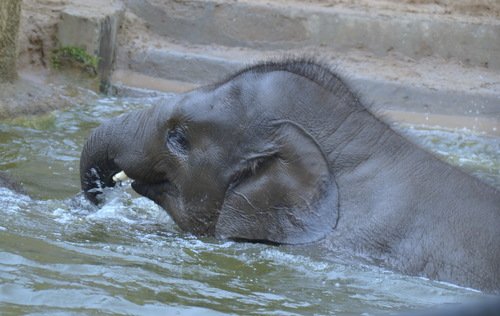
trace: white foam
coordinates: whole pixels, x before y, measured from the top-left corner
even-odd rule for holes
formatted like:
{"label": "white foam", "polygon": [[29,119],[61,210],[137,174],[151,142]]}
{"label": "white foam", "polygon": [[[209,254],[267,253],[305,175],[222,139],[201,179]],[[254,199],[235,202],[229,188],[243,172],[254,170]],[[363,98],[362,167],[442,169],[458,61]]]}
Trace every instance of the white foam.
{"label": "white foam", "polygon": [[0,190],[0,212],[12,214],[12,213],[16,213],[24,209],[26,209],[31,201],[31,199],[29,196],[15,192],[9,189],[1,187]]}
{"label": "white foam", "polygon": [[70,223],[75,221],[76,217],[67,210],[60,208],[56,208],[52,213],[52,214],[55,218],[54,220],[59,223],[64,224]]}

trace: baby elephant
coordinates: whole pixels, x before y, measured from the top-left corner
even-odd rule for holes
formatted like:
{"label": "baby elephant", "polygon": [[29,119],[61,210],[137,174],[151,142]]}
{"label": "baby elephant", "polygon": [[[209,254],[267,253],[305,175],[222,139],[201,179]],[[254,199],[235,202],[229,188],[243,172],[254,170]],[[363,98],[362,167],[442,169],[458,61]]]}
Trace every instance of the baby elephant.
{"label": "baby elephant", "polygon": [[244,69],[221,82],[182,94],[147,109],[120,116],[95,129],[85,144],[80,161],[81,184],[87,198],[98,204],[101,188],[113,186],[117,179],[127,176],[133,179],[132,188],[165,209],[181,229],[196,235],[275,244],[294,244],[313,243],[345,253],[367,256],[402,273],[418,275],[493,292],[500,290],[500,192],[454,167],[445,163],[401,136],[367,109],[339,76],[328,68],[310,60],[288,60],[281,62],[266,62]]}

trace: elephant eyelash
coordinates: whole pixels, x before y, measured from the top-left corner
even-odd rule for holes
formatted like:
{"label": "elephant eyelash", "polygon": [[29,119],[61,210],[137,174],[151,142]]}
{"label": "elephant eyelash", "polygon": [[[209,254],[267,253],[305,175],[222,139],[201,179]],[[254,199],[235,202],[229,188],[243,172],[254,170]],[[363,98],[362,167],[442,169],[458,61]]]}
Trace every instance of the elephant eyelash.
{"label": "elephant eyelash", "polygon": [[189,149],[189,143],[187,139],[185,134],[185,130],[181,127],[174,127],[167,132],[167,147],[174,152],[178,153],[182,155],[186,155]]}

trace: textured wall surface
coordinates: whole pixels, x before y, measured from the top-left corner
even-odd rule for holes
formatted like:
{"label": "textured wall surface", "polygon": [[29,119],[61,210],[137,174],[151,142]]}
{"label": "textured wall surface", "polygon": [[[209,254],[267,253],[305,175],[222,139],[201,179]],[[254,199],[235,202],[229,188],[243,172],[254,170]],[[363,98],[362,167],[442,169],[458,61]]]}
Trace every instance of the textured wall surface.
{"label": "textured wall surface", "polygon": [[21,0],[2,0],[0,3],[0,82],[5,81],[14,81],[17,77],[16,69],[17,49],[17,39],[19,27],[20,16]]}

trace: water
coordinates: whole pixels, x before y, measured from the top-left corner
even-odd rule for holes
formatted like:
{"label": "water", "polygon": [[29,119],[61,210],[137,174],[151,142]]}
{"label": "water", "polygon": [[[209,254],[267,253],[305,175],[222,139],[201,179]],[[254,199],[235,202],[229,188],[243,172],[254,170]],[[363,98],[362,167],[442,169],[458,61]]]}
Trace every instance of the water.
{"label": "water", "polygon": [[[90,130],[109,117],[154,103],[155,99],[121,99],[104,98],[89,101],[87,105],[33,119],[21,119],[0,123],[0,170],[7,170],[20,180],[33,198],[0,188],[0,315],[207,315],[230,314],[253,315],[290,315],[317,314],[340,315],[369,315],[419,308],[438,304],[462,302],[485,296],[477,291],[415,277],[409,277],[364,264],[357,260],[339,259],[333,254],[320,253],[309,247],[276,247],[267,245],[198,239],[180,232],[166,213],[147,199],[137,196],[127,186],[108,192],[105,205],[97,210],[79,195],[78,163],[81,147]],[[500,140],[471,134],[466,131],[451,131],[402,126],[402,130],[448,159],[500,187]]]}

